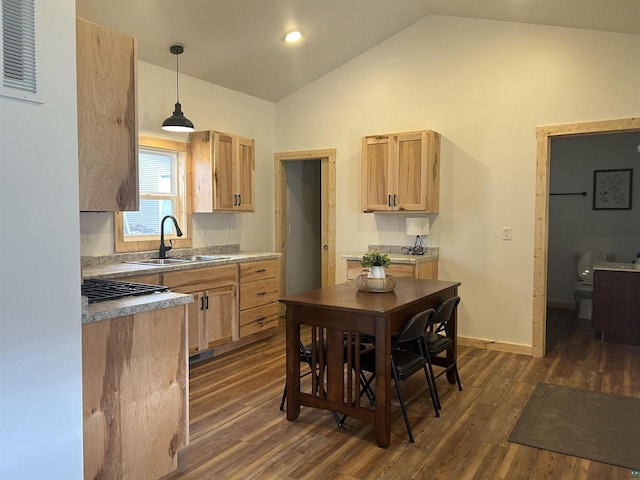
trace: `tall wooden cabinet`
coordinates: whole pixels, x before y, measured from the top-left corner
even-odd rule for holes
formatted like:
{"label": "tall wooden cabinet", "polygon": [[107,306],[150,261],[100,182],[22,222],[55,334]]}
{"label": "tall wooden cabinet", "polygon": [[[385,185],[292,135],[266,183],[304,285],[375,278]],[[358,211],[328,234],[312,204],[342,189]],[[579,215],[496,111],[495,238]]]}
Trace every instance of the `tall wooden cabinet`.
{"label": "tall wooden cabinet", "polygon": [[362,208],[364,212],[378,212],[411,211],[431,213],[437,213],[439,208],[439,168],[440,134],[430,130],[412,132],[367,136],[363,138],[362,153]]}
{"label": "tall wooden cabinet", "polygon": [[192,202],[193,212],[207,212],[220,211],[249,212],[255,211],[255,140],[215,131],[202,131],[189,134],[189,141],[193,183],[192,194]]}
{"label": "tall wooden cabinet", "polygon": [[169,287],[176,292],[194,295],[194,302],[189,304],[188,321],[188,347],[190,355],[239,339],[236,287],[237,279],[237,266],[233,264],[220,266],[199,268],[172,272],[162,274],[162,284]]}
{"label": "tall wooden cabinet", "polygon": [[138,209],[138,173],[137,114],[136,98],[137,82],[136,76],[137,48],[136,39],[115,32],[77,17],[76,22],[77,88],[80,211],[134,211]]}

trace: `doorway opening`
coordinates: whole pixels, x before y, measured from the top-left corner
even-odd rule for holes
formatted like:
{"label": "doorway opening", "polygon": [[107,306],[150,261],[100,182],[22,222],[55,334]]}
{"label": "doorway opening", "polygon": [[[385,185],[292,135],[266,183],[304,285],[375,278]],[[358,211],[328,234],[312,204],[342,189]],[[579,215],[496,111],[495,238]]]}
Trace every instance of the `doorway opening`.
{"label": "doorway opening", "polygon": [[[320,242],[317,246],[320,250],[320,267],[323,287],[335,284],[335,171],[336,153],[335,149],[299,151],[274,153],[275,169],[275,243],[276,251],[281,253],[280,264],[280,292],[285,294],[287,282],[287,263],[286,238],[288,226],[287,215],[287,173],[286,162],[313,161],[320,162]],[[311,244],[308,248],[314,248]],[[300,268],[305,268],[301,264]]]}
{"label": "doorway opening", "polygon": [[532,354],[536,357],[544,357],[546,350],[547,267],[548,253],[549,198],[550,148],[552,138],[564,136],[635,131],[640,131],[640,117],[623,119],[569,124],[540,127],[536,129],[537,144],[536,165],[536,193],[534,213],[535,228],[534,241],[533,315],[532,338]]}

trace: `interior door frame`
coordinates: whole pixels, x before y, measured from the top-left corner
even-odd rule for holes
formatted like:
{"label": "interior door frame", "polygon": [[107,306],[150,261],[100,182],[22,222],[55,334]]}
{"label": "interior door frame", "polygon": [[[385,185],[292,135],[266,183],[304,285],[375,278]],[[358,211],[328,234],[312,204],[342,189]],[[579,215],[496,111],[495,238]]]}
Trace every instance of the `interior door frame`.
{"label": "interior door frame", "polygon": [[323,246],[321,254],[322,287],[335,285],[335,271],[336,265],[335,254],[336,250],[335,243],[335,207],[336,149],[323,149],[319,150],[309,150],[274,153],[275,173],[275,251],[281,253],[280,262],[280,293],[284,294],[286,290],[286,253],[285,249],[286,227],[286,188],[287,184],[285,162],[289,161],[312,160],[319,160],[321,165],[321,242]]}
{"label": "interior door frame", "polygon": [[640,131],[640,117],[629,118],[538,127],[536,131],[537,144],[536,163],[536,190],[534,214],[535,227],[534,248],[533,309],[532,354],[535,357],[544,357],[546,350],[546,320],[547,286],[548,235],[550,150],[551,139],[555,137],[591,134]]}

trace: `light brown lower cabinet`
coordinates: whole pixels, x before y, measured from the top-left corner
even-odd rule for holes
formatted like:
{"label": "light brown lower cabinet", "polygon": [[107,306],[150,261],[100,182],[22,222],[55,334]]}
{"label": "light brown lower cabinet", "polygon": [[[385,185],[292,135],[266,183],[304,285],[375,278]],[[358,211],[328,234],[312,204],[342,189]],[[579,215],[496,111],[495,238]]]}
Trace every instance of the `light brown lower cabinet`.
{"label": "light brown lower cabinet", "polygon": [[276,258],[268,260],[243,263],[239,265],[240,299],[239,305],[240,315],[240,337],[242,338],[275,328],[278,324],[279,306],[277,300],[279,296],[279,262]]}
{"label": "light brown lower cabinet", "polygon": [[177,451],[188,443],[188,395],[185,315],[187,306],[183,305],[153,311],[82,324],[83,429],[84,478],[133,479],[155,479],[163,476],[177,468]]}
{"label": "light brown lower cabinet", "polygon": [[272,329],[277,327],[280,310],[277,300],[279,296],[279,259],[268,259],[209,267],[197,267],[163,273],[145,274],[121,278],[125,281],[163,285],[175,292],[193,295],[195,302],[188,304],[188,324],[187,333],[188,355],[194,356],[211,349],[218,355],[268,337]]}
{"label": "light brown lower cabinet", "polygon": [[166,273],[162,275],[162,284],[169,287],[176,292],[194,295],[194,302],[189,305],[188,339],[189,354],[192,355],[239,339],[239,335],[236,291],[237,287],[237,264],[211,267],[197,268]]}
{"label": "light brown lower cabinet", "polygon": [[[415,264],[397,263],[391,262],[390,267],[385,270],[385,274],[397,277],[410,277],[424,279],[438,279],[438,260],[431,260],[433,261],[421,262]],[[359,261],[353,260],[349,260],[347,263],[347,280],[354,280],[362,273],[363,269]]]}

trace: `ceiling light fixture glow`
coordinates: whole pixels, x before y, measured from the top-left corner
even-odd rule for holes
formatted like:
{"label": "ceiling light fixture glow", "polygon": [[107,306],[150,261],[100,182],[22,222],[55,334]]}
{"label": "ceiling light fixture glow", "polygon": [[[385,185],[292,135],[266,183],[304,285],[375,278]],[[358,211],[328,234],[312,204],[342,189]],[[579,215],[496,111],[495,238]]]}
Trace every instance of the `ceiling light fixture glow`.
{"label": "ceiling light fixture glow", "polygon": [[285,41],[288,43],[295,43],[301,40],[303,34],[299,31],[292,31],[288,33],[287,33],[285,37]]}

